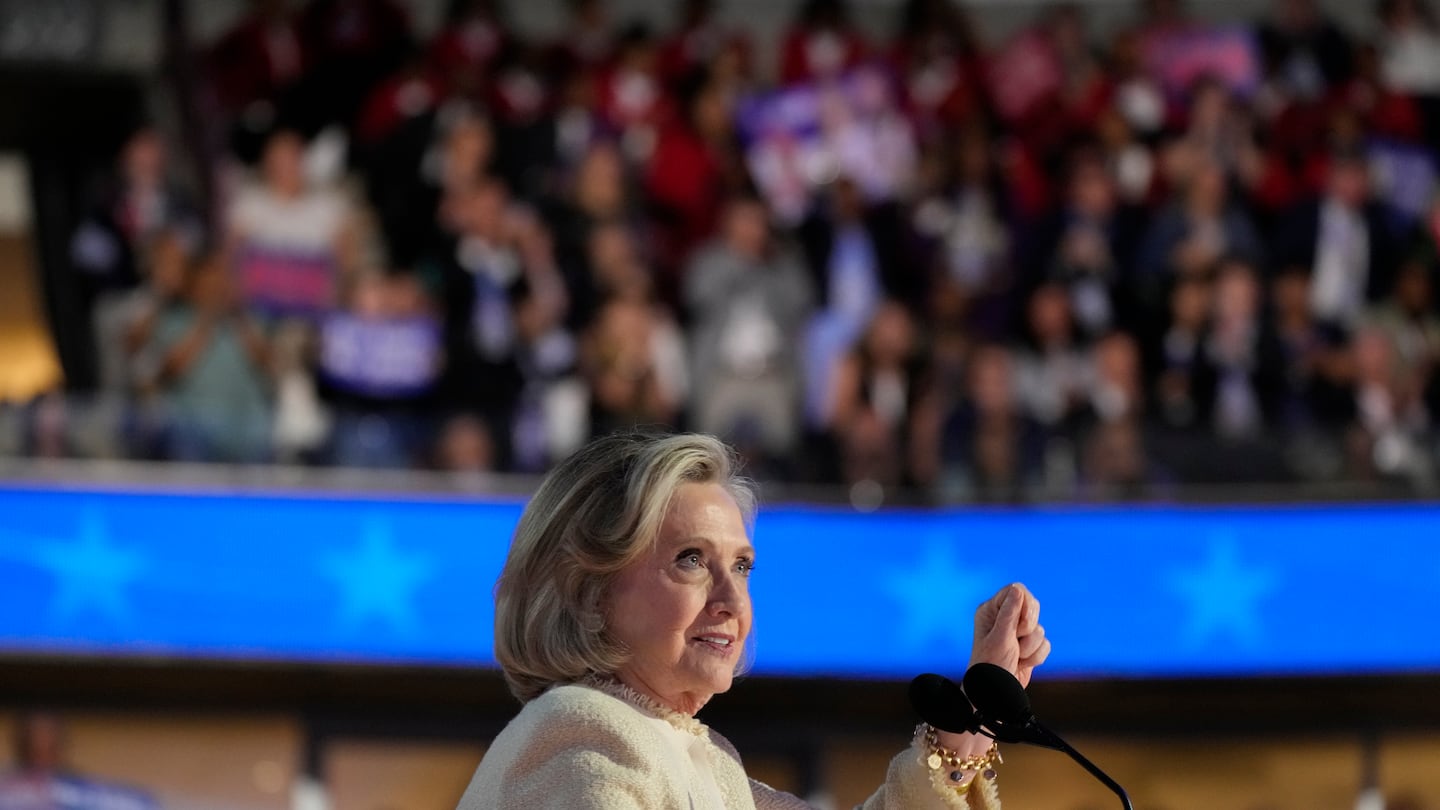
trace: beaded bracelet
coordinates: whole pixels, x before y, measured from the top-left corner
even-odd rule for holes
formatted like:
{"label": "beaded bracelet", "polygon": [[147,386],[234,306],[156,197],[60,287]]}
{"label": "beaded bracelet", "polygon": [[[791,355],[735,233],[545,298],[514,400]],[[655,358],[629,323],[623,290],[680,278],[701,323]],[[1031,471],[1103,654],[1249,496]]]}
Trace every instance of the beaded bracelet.
{"label": "beaded bracelet", "polygon": [[948,777],[950,786],[963,795],[975,781],[964,782],[965,771],[982,771],[981,776],[988,780],[993,780],[997,776],[993,766],[1004,763],[998,748],[998,743],[993,743],[985,753],[964,758],[957,752],[939,745],[938,730],[928,724],[922,724],[917,730],[917,736],[922,732],[928,754],[923,761],[932,772],[940,772],[944,769],[949,769]]}

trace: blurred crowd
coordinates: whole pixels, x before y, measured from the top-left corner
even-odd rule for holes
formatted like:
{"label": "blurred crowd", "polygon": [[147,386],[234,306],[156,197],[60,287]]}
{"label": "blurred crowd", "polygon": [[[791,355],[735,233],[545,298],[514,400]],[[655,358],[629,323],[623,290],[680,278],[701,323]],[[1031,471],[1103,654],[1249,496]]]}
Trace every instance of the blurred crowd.
{"label": "blurred crowd", "polygon": [[1440,137],[1440,28],[1424,0],[1378,0],[1371,32],[1343,30],[1311,0],[1273,0],[1244,26],[1206,22],[1177,0],[1138,1],[1129,24],[1099,39],[1080,5],[1054,5],[1005,41],[982,43],[964,9],[947,0],[907,0],[892,33],[859,29],[843,0],[806,0],[766,59],[755,32],[726,26],[710,0],[679,3],[671,31],[613,20],[603,0],[570,0],[565,32],[551,42],[517,36],[497,2],[456,0],[439,32],[422,40],[396,0],[259,0],[200,59],[207,136],[184,145],[216,182],[181,185],[177,141],[147,127],[131,137],[70,246],[93,309],[101,382],[90,398],[45,396],[23,409],[25,454],[537,473],[593,435],[635,425],[714,432],[737,444],[758,478],[908,489],[940,502],[1118,495],[1189,483],[1377,479],[1428,482],[1438,457],[1432,415],[1440,412],[1440,322],[1433,296],[1440,232],[1434,169]]}

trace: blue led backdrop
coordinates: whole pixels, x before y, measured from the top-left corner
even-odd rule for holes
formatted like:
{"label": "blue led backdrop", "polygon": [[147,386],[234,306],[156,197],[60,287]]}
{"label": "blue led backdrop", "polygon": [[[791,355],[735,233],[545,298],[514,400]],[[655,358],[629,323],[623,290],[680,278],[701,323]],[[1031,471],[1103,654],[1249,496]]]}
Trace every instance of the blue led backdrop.
{"label": "blue led backdrop", "polygon": [[[855,513],[811,507],[772,506],[763,510],[756,531],[758,567],[751,585],[756,606],[757,675],[904,677],[928,670],[956,673],[966,664],[973,606],[1008,581],[1025,581],[1039,595],[1055,650],[1041,677],[1310,674],[1440,671],[1440,543],[1434,542],[1440,507],[1112,508]],[[61,491],[12,487],[0,489],[0,654],[26,654],[492,666],[492,592],[520,506],[519,502]]]}

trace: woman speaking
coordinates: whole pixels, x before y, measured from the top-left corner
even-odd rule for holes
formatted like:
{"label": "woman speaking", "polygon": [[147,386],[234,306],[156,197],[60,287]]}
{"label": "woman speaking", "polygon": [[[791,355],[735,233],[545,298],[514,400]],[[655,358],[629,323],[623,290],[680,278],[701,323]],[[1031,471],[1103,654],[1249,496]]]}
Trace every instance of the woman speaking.
{"label": "woman speaking", "polygon": [[[496,592],[496,655],[512,693],[525,705],[491,745],[459,804],[459,810],[521,809],[672,810],[784,810],[810,807],[804,801],[748,778],[739,756],[729,741],[693,717],[715,694],[727,691],[745,663],[752,615],[748,584],[757,556],[749,538],[755,510],[753,485],[739,476],[730,449],[714,437],[694,435],[653,436],[630,434],[600,438],[558,465],[545,479],[521,516]],[[863,806],[867,810],[999,808],[994,778],[999,752],[987,737],[943,732],[921,725],[909,746],[892,759],[885,781]],[[1025,682],[1049,653],[1035,598],[1021,585],[1009,585],[978,608],[971,662],[993,662]]]}

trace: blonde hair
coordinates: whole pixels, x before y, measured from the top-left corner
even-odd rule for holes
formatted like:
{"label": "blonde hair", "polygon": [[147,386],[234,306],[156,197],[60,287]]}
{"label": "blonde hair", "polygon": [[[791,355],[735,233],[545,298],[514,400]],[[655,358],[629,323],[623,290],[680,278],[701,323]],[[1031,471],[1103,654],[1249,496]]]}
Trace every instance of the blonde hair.
{"label": "blonde hair", "polygon": [[626,649],[606,632],[605,612],[608,590],[619,572],[651,550],[673,494],[684,483],[714,483],[723,486],[734,498],[748,526],[753,522],[756,500],[752,483],[740,476],[733,451],[719,439],[703,434],[658,435],[632,432],[598,438],[559,464],[548,474],[521,514],[495,594],[495,654],[511,691],[523,704],[556,684],[575,682],[590,674],[613,674],[626,662]]}

